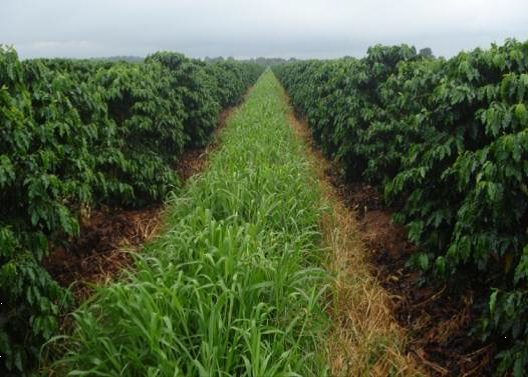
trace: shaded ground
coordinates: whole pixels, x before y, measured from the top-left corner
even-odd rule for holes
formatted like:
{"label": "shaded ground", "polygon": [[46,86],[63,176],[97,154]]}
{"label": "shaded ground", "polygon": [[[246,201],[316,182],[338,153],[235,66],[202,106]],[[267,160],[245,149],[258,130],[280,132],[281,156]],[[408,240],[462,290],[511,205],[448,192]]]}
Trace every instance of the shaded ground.
{"label": "shaded ground", "polygon": [[391,220],[391,210],[383,206],[379,196],[374,188],[365,184],[344,182],[335,166],[325,170],[326,177],[336,189],[348,207],[354,210],[373,266],[373,272],[382,286],[389,292],[393,305],[393,313],[398,322],[408,330],[410,337],[408,350],[425,368],[433,376],[492,376],[495,369],[493,358],[497,350],[494,344],[483,346],[479,340],[468,335],[472,325],[479,318],[472,309],[477,293],[468,288],[464,292],[452,293],[446,287],[434,288],[430,286],[420,286],[420,274],[405,266],[409,256],[415,251],[415,247],[408,241],[406,231],[403,226],[396,225]]}
{"label": "shaded ground", "polygon": [[67,287],[71,285],[72,290],[77,299],[81,300],[89,296],[91,291],[90,284],[104,281],[114,276],[124,267],[129,265],[132,260],[131,255],[123,251],[132,249],[149,239],[155,234],[158,227],[162,206],[156,206],[135,210],[103,208],[93,212],[88,220],[81,226],[80,237],[66,247],[57,247],[44,262],[44,266],[61,285]]}
{"label": "shaded ground", "polygon": [[[61,285],[66,287],[71,286],[74,294],[79,301],[90,295],[91,290],[90,286],[94,283],[102,282],[115,276],[124,267],[130,265],[132,258],[129,252],[139,250],[138,246],[150,239],[157,233],[164,208],[160,203],[152,206],[139,209],[124,209],[104,207],[91,212],[89,217],[81,226],[80,237],[66,247],[56,247],[43,264],[50,273]],[[185,151],[174,168],[184,183],[193,175],[203,170],[207,162],[208,155],[219,146],[219,135],[227,120],[236,107],[223,110],[217,117],[217,127],[213,134],[211,142],[204,148],[194,149]]]}

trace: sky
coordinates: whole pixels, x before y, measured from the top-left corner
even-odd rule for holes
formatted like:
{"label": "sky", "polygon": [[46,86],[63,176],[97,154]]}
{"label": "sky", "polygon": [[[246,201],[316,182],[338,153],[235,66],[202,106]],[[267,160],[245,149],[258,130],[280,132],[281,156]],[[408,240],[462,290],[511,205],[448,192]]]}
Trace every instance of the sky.
{"label": "sky", "polygon": [[160,50],[178,51],[192,57],[232,56],[236,58],[264,57],[333,58],[347,55],[360,57],[364,55],[368,47],[377,44],[391,45],[405,43],[419,48],[430,47],[435,55],[449,57],[463,50],[470,50],[479,47],[487,48],[492,43],[502,44],[507,37],[528,41],[528,0],[286,0],[34,0],[0,0],[0,44],[14,46],[22,58],[47,57],[71,57],[144,56]]}

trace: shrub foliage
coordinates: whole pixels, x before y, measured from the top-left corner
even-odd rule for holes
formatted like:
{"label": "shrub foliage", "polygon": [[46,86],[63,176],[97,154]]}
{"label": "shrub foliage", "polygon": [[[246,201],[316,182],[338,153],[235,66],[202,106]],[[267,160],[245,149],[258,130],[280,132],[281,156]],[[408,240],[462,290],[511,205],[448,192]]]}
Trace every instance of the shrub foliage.
{"label": "shrub foliage", "polygon": [[509,39],[503,45],[461,53],[449,60],[417,54],[414,48],[405,45],[389,47],[374,45],[363,59],[345,58],[332,61],[303,61],[274,66],[274,71],[289,93],[292,104],[307,117],[313,136],[326,154],[339,162],[349,179],[358,179],[377,185],[385,194],[386,200],[397,208],[396,219],[407,226],[410,238],[420,249],[411,261],[425,272],[425,276],[448,282],[452,288],[472,284],[485,292],[485,297],[474,305],[483,313],[479,329],[484,339],[508,339],[500,355],[500,373],[514,372],[515,376],[525,376],[528,369],[528,112],[528,44]]}
{"label": "shrub foliage", "polygon": [[185,148],[206,145],[220,109],[238,102],[246,88],[256,80],[263,68],[253,64],[232,62],[205,64],[171,52],[156,53],[141,64],[42,59],[20,62],[14,49],[0,47],[0,203],[0,350],[2,375],[24,375],[33,364],[40,344],[57,333],[59,312],[72,301],[68,292],[57,284],[41,265],[51,246],[67,242],[78,236],[81,209],[106,204],[116,206],[140,206],[160,200],[178,183],[177,175],[171,167]]}

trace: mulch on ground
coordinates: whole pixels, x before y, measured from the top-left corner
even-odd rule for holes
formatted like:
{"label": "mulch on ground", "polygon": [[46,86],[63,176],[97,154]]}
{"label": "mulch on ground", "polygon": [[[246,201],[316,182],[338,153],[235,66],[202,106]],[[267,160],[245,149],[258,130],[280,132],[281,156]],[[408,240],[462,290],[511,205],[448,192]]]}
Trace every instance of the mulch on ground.
{"label": "mulch on ground", "polygon": [[362,183],[351,183],[345,182],[336,168],[330,168],[325,172],[328,179],[350,209],[354,210],[363,232],[363,236],[373,268],[372,272],[378,279],[383,287],[390,293],[393,304],[393,312],[397,321],[408,330],[410,340],[408,350],[425,368],[431,376],[492,376],[495,369],[494,358],[497,351],[495,345],[491,344],[484,345],[475,337],[467,335],[478,319],[473,303],[480,292],[476,292],[469,288],[453,293],[445,287],[435,287],[423,283],[418,272],[407,266],[407,262],[410,256],[416,249],[408,240],[405,227],[393,223],[391,210],[383,205],[380,196],[373,187]]}

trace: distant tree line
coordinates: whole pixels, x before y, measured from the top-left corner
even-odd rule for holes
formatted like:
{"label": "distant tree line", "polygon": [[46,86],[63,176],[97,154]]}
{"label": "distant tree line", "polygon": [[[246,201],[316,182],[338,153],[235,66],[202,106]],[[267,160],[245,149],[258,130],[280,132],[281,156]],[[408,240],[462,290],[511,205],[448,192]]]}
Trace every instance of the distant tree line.
{"label": "distant tree line", "polygon": [[[206,56],[203,60],[206,62],[212,63],[234,61],[253,63],[266,66],[272,66],[289,62],[293,62],[301,60],[294,57],[288,59],[275,57],[271,58],[261,57],[246,59],[236,59],[232,56],[224,57],[223,56],[213,57]],[[110,56],[112,57],[90,58],[89,60],[99,61],[116,62],[123,61],[131,63],[143,62],[145,58],[137,56]],[[419,55],[428,58],[434,58],[434,56],[431,48],[426,47],[419,50]]]}
{"label": "distant tree line", "polygon": [[109,57],[90,58],[89,60],[95,61],[116,62],[122,62],[137,63],[142,62],[146,59],[144,57],[134,56],[111,56]]}
{"label": "distant tree line", "polygon": [[[258,58],[244,59],[238,61],[244,62],[255,63],[266,66],[271,66],[284,63],[297,61],[300,60],[293,57],[288,59],[280,58],[274,58],[256,57]],[[222,57],[223,56],[213,58],[206,56],[204,59],[205,62],[212,62],[233,61],[237,60],[234,57],[230,56],[226,58]]]}

